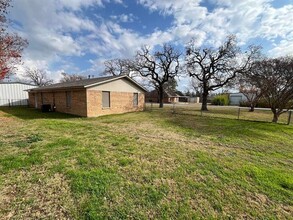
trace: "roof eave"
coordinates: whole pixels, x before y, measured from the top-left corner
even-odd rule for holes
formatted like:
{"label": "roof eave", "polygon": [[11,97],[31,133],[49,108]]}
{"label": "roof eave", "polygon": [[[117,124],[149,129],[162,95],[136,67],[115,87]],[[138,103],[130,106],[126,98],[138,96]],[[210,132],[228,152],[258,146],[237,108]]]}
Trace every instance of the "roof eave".
{"label": "roof eave", "polygon": [[113,81],[117,80],[118,79],[125,78],[127,79],[133,83],[145,92],[148,92],[145,88],[140,85],[135,81],[128,76],[127,75],[123,75],[121,76],[120,76],[107,80],[101,82],[95,83],[88,85],[84,86],[84,88],[88,88],[99,85]]}
{"label": "roof eave", "polygon": [[71,89],[85,89],[85,87],[83,86],[73,86],[71,87],[65,87],[49,88],[40,88],[40,87],[36,89],[31,89],[27,91],[32,92],[47,91],[53,91],[51,90],[57,91],[61,91]]}

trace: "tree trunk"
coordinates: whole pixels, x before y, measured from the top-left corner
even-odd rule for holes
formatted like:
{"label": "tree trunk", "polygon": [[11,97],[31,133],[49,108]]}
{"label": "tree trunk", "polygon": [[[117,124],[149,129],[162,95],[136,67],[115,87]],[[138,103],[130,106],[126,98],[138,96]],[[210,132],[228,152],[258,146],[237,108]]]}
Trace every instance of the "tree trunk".
{"label": "tree trunk", "polygon": [[202,95],[202,104],[201,111],[208,111],[207,104],[208,93],[205,93],[205,91]]}
{"label": "tree trunk", "polygon": [[159,108],[163,108],[163,100],[164,92],[163,87],[160,87],[159,90]]}
{"label": "tree trunk", "polygon": [[273,113],[273,118],[272,122],[275,123],[279,122],[278,121],[278,118],[280,114],[279,110],[278,112],[277,109],[273,107],[271,107],[271,109]]}
{"label": "tree trunk", "polygon": [[278,117],[279,117],[278,113],[274,112],[273,114],[274,114],[272,122],[275,123],[279,122],[278,121]]}
{"label": "tree trunk", "polygon": [[251,104],[249,112],[254,112],[255,105]]}

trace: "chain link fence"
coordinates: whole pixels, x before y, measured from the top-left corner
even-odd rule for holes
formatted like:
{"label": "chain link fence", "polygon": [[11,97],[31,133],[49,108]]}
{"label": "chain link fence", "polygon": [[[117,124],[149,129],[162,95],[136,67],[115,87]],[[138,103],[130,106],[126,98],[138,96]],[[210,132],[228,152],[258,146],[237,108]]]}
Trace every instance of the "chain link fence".
{"label": "chain link fence", "polygon": [[[250,108],[246,107],[228,106],[217,106],[209,105],[208,107],[209,111],[201,111],[201,103],[184,103],[164,104],[164,108],[160,109],[158,103],[145,103],[145,111],[163,111],[175,114],[189,115],[193,116],[214,117],[232,119],[244,120],[264,122],[271,122],[273,118],[273,114],[271,109],[265,108],[256,108],[253,112],[249,112]],[[284,124],[293,125],[293,110],[288,111],[288,112],[281,114],[279,118],[278,123]]]}
{"label": "chain link fence", "polygon": [[0,106],[12,107],[13,106],[28,106],[28,99],[0,99]]}

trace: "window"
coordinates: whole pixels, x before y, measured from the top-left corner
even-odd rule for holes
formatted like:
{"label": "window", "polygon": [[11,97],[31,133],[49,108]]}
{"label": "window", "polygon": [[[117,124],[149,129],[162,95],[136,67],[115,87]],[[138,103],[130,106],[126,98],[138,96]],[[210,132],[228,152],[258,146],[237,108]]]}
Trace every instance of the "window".
{"label": "window", "polygon": [[102,94],[102,107],[105,108],[110,108],[110,92],[106,91],[103,91]]}
{"label": "window", "polygon": [[71,107],[71,92],[66,92],[66,107]]}
{"label": "window", "polygon": [[133,96],[133,106],[138,106],[138,93],[134,93]]}

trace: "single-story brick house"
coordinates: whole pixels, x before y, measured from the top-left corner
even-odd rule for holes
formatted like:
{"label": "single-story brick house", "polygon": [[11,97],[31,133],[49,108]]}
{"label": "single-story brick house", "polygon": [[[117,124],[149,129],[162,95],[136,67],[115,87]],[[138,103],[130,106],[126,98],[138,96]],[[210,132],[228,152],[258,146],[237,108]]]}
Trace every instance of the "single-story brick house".
{"label": "single-story brick house", "polygon": [[[174,92],[170,91],[164,91],[163,98],[163,102],[166,103],[175,103],[179,102],[179,98],[180,96]],[[147,102],[150,102],[159,103],[159,95],[156,89],[152,91],[148,92],[145,94],[145,98]]]}
{"label": "single-story brick house", "polygon": [[148,92],[142,86],[127,76],[123,75],[124,76],[113,76],[87,79],[71,82],[59,83],[28,90],[29,94],[29,106],[41,109],[45,105],[50,105],[52,109],[60,112],[87,117],[94,117],[102,115],[121,113],[136,111],[140,111],[144,109],[145,92]]}

